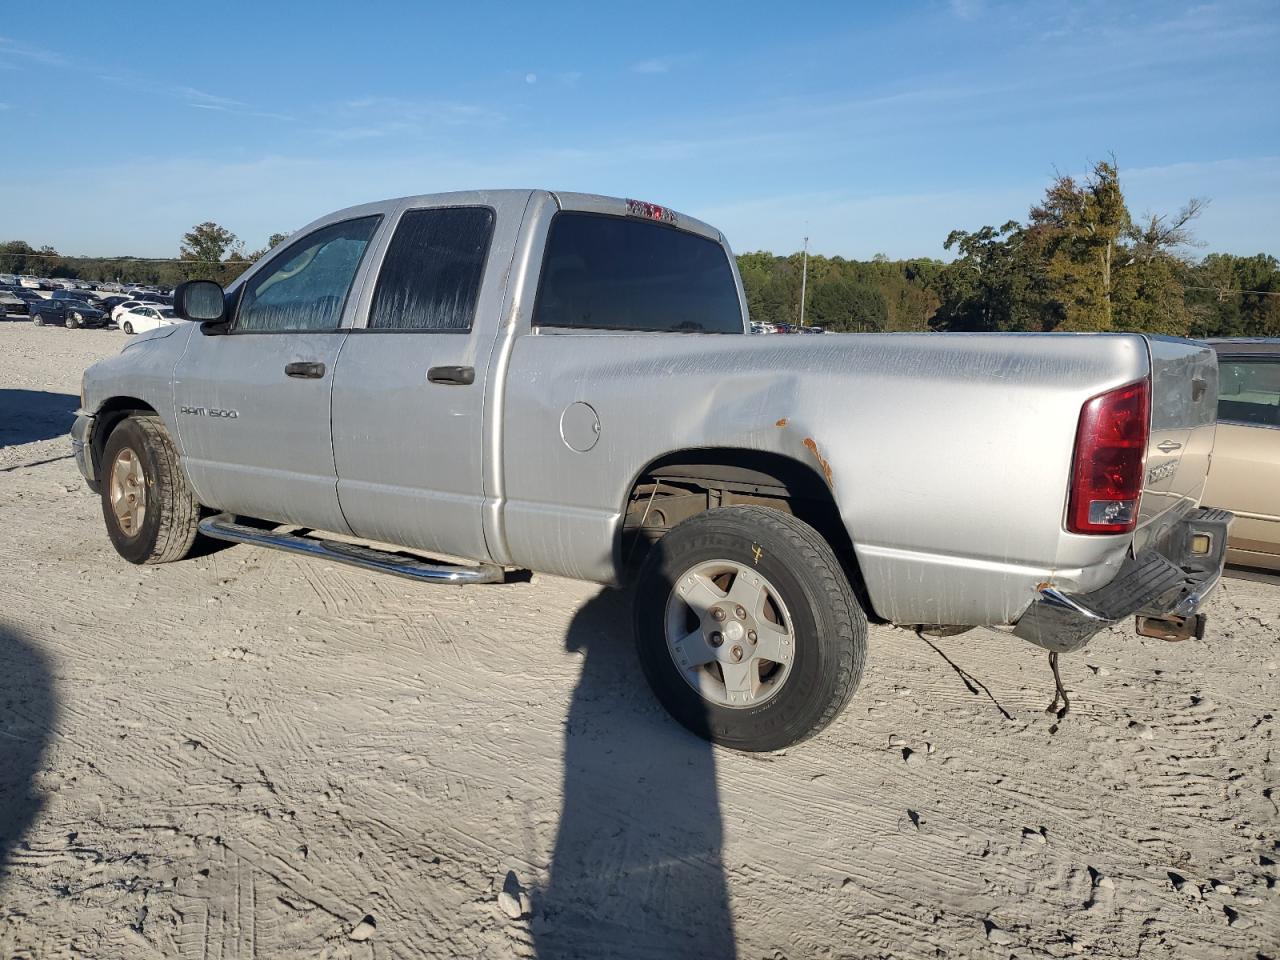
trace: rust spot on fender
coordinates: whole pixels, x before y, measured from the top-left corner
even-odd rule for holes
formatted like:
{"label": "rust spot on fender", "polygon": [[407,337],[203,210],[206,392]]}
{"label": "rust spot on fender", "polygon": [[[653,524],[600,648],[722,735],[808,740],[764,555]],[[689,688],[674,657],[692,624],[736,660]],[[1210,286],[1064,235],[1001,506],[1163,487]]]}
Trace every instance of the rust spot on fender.
{"label": "rust spot on fender", "polygon": [[789,421],[787,417],[782,417],[775,422],[775,426],[781,428],[786,427]]}
{"label": "rust spot on fender", "polygon": [[803,441],[804,446],[811,452],[818,463],[829,486],[833,486],[833,474],[832,469],[828,461],[823,457],[815,440],[806,436]]}

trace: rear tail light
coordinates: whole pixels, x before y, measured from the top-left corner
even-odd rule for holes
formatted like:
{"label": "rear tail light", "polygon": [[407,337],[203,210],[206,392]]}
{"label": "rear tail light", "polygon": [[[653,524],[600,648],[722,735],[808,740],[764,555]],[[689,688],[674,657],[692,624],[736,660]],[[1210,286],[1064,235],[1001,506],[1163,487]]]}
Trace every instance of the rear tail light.
{"label": "rear tail light", "polygon": [[1086,402],[1081,411],[1076,438],[1066,527],[1070,532],[1086,534],[1130,533],[1137,525],[1139,500],[1143,484],[1145,457],[1149,436],[1150,381],[1144,379],[1097,396]]}

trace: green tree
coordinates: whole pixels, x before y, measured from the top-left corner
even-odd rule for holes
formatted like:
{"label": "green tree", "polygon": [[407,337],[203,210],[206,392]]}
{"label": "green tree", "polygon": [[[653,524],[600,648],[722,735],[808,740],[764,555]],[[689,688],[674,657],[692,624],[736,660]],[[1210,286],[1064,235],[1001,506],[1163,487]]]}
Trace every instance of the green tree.
{"label": "green tree", "polygon": [[[869,262],[846,260],[840,257],[809,256],[805,322],[826,325],[837,330],[925,330],[939,300],[930,283],[944,264],[933,260],[889,261],[886,257]],[[764,251],[739,255],[738,262],[752,320],[764,322],[795,322],[799,316],[802,258],[798,253],[784,258]]]}
{"label": "green tree", "polygon": [[20,274],[42,274],[45,269],[42,259],[34,256],[40,252],[25,241],[19,240],[0,243],[0,271],[7,273]]}
{"label": "green tree", "polygon": [[1191,316],[1191,332],[1197,336],[1280,336],[1280,264],[1274,256],[1262,254],[1246,257],[1211,253],[1198,264],[1190,266],[1186,272],[1188,310]]}
{"label": "green tree", "polygon": [[[223,280],[230,271],[232,278],[244,269],[245,262],[243,246],[234,233],[212,221],[207,221],[194,227],[183,236],[180,251],[180,259],[187,262],[184,274],[189,279],[206,279]],[[232,259],[233,266],[229,268],[222,266],[224,259]]]}
{"label": "green tree", "polygon": [[1173,217],[1150,214],[1136,224],[1127,210],[1115,162],[1098,163],[1083,181],[1059,175],[1048,188],[1041,203],[1032,208],[1026,225],[1011,220],[998,229],[988,226],[974,232],[954,231],[946,238],[945,249],[955,248],[960,255],[932,281],[941,301],[931,325],[943,330],[1044,330],[1103,331],[1117,329],[1184,334],[1193,326],[1194,315],[1188,304],[1184,280],[1190,268],[1184,251],[1195,243],[1190,226],[1205,204],[1194,199]]}
{"label": "green tree", "polygon": [[1114,325],[1113,289],[1119,242],[1131,231],[1132,223],[1120,187],[1117,166],[1112,162],[1099,162],[1082,183],[1068,176],[1059,176],[1047,189],[1044,200],[1030,211],[1030,239],[1040,247],[1046,272],[1053,294],[1062,311],[1061,330],[1111,330]]}
{"label": "green tree", "polygon": [[835,331],[869,332],[885,330],[888,322],[888,312],[884,296],[874,288],[836,275],[813,282],[805,321]]}
{"label": "green tree", "polygon": [[998,228],[986,226],[974,232],[951,231],[944,244],[944,249],[957,249],[958,259],[940,271],[933,283],[942,301],[931,323],[935,329],[959,331],[1022,331],[1044,329],[1051,307],[1044,300],[1045,272],[1036,248],[1030,244],[1027,232],[1017,221],[1009,221]]}

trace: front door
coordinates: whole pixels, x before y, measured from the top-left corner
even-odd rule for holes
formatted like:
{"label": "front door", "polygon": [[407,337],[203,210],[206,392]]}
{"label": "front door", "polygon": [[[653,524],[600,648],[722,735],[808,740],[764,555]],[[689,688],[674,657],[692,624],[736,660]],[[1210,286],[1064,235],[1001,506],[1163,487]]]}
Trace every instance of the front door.
{"label": "front door", "polygon": [[343,532],[349,530],[338,504],[330,425],[330,408],[334,370],[347,332],[341,320],[365,251],[381,218],[367,216],[323,226],[292,243],[246,281],[229,331],[223,335],[194,334],[175,372],[175,406],[185,466],[201,502],[237,514]]}

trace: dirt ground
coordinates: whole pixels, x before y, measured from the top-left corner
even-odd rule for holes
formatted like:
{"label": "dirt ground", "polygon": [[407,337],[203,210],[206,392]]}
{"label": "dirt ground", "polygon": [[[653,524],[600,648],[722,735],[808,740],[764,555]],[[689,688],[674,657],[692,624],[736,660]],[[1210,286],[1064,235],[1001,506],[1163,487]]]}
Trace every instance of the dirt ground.
{"label": "dirt ground", "polygon": [[82,368],[126,341],[115,331],[71,331],[0,322],[0,907],[0,957],[188,958],[391,957],[1280,957],[1280,759],[1278,752],[1280,585],[1227,580],[1212,598],[1207,639],[1171,645],[1115,628],[1063,663],[1074,709],[1056,725],[1043,712],[1053,690],[1045,656],[1024,642],[984,629],[929,645],[908,632],[873,627],[869,671],[851,707],[820,737],[778,755],[747,756],[710,748],[669,721],[648,693],[630,645],[626,596],[550,577],[498,587],[436,588],[239,545],[165,567],[134,568],[114,555],[103,530],[99,504],[80,481],[66,441]]}

